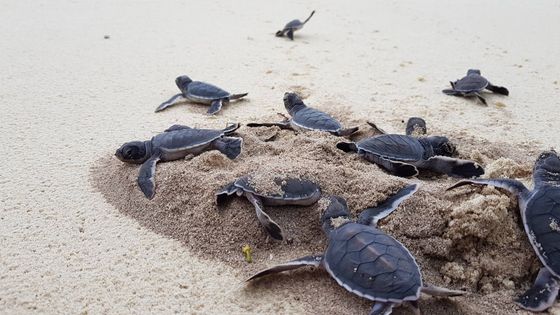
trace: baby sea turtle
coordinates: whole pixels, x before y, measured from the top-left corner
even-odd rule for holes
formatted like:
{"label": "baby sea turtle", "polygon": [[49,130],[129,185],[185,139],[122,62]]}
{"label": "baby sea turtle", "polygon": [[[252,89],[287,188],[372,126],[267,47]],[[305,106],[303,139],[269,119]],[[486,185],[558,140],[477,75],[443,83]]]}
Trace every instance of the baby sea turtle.
{"label": "baby sea turtle", "polygon": [[337,148],[346,152],[355,152],[367,160],[382,167],[394,175],[404,177],[416,176],[418,173],[418,169],[427,169],[435,172],[447,174],[451,176],[470,178],[484,174],[483,168],[475,162],[467,160],[456,159],[450,157],[455,151],[455,146],[445,137],[441,136],[415,137],[407,135],[389,134],[384,134],[363,139],[356,143],[352,142],[338,142]]}
{"label": "baby sea turtle", "polygon": [[[409,136],[418,136],[427,134],[427,128],[425,120],[419,117],[412,117],[408,119],[407,124],[405,130],[405,134]],[[384,134],[388,133],[378,127],[374,122],[368,121],[367,123],[374,129],[375,129],[377,133]]]}
{"label": "baby sea turtle", "polygon": [[487,79],[482,76],[480,70],[474,69],[469,69],[466,76],[454,82],[450,82],[452,89],[444,89],[442,92],[448,95],[461,96],[466,97],[475,96],[485,105],[487,105],[486,99],[482,97],[480,93],[485,89],[487,89],[495,93],[505,95],[509,95],[508,89],[504,87],[492,85]]}
{"label": "baby sea turtle", "polygon": [[335,119],[329,115],[323,112],[305,105],[300,97],[295,93],[286,92],[283,99],[285,107],[291,116],[291,118],[285,117],[284,121],[276,123],[251,123],[247,124],[248,127],[277,126],[283,129],[306,130],[325,131],[337,136],[349,136],[358,130],[358,127],[343,129],[340,123]]}
{"label": "baby sea turtle", "polygon": [[232,124],[222,130],[204,129],[196,129],[181,125],[174,125],[147,141],[138,141],[128,142],[124,144],[116,151],[115,156],[120,160],[127,163],[142,164],[139,171],[138,180],[138,184],[141,190],[148,199],[152,199],[155,194],[155,182],[154,177],[156,168],[156,164],[159,160],[164,162],[181,159],[191,154],[196,155],[209,150],[218,150],[229,158],[234,159],[240,154],[242,145],[242,138],[232,137],[226,137],[239,128],[240,124]]}
{"label": "baby sea turtle", "polygon": [[305,256],[264,270],[250,277],[247,281],[253,280],[267,275],[299,268],[305,266],[323,267],[336,282],[350,292],[374,302],[370,314],[391,314],[393,308],[403,303],[411,307],[419,314],[417,301],[421,292],[438,296],[462,296],[465,292],[436,287],[429,285],[423,285],[419,267],[412,255],[403,244],[377,228],[377,222],[387,216],[397,208],[399,204],[411,196],[418,188],[418,184],[414,184],[405,187],[376,207],[363,210],[356,222],[352,222],[346,201],[342,197],[333,196],[329,198],[330,203],[321,217],[322,228],[328,237],[328,247],[322,255]]}
{"label": "baby sea turtle", "polygon": [[276,32],[276,36],[278,37],[282,37],[286,34],[292,41],[294,38],[294,32],[302,28],[310,19],[313,15],[314,15],[315,11],[312,11],[309,17],[303,22],[302,22],[298,19],[293,20],[286,24],[282,30]]}
{"label": "baby sea turtle", "polygon": [[531,311],[540,312],[546,310],[555,302],[560,286],[560,159],[555,150],[541,152],[535,163],[533,170],[533,177],[534,189],[531,191],[519,181],[511,179],[476,179],[462,180],[448,189],[449,190],[468,184],[489,185],[507,190],[518,197],[521,216],[525,231],[535,252],[544,266],[540,270],[532,288],[528,290],[516,299],[516,303],[523,308]]}
{"label": "baby sea turtle", "polygon": [[274,239],[283,240],[284,236],[282,230],[277,223],[272,220],[264,211],[264,205],[276,206],[287,205],[309,206],[318,201],[321,195],[321,191],[319,186],[311,181],[303,179],[293,178],[274,178],[274,184],[278,189],[274,192],[264,192],[259,190],[252,181],[251,176],[244,176],[225,186],[216,194],[218,207],[222,205],[227,201],[235,194],[238,196],[244,196],[252,203],[255,208],[256,214],[259,221],[265,229]]}
{"label": "baby sea turtle", "polygon": [[238,94],[232,94],[218,87],[208,83],[197,81],[192,81],[188,76],[184,75],[176,78],[175,82],[181,92],[173,96],[168,100],[164,102],[156,108],[155,112],[158,112],[178,103],[186,100],[197,103],[206,104],[210,104],[210,109],[206,112],[209,114],[214,114],[220,111],[223,103],[227,103],[231,100],[236,100],[248,95],[248,93]]}

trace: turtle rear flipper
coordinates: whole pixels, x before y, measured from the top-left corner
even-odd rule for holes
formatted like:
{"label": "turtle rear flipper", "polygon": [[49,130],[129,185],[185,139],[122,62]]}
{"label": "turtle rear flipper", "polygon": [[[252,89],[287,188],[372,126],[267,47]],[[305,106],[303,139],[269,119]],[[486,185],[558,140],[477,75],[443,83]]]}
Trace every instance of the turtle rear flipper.
{"label": "turtle rear flipper", "polygon": [[242,98],[248,95],[248,93],[243,93],[239,94],[234,94],[229,97],[230,100],[234,100]]}
{"label": "turtle rear flipper", "polygon": [[155,176],[156,166],[157,162],[161,159],[161,153],[158,151],[152,155],[149,159],[144,162],[140,168],[138,177],[137,181],[139,186],[141,190],[148,199],[152,199],[155,194]]}
{"label": "turtle rear flipper", "polygon": [[264,206],[260,198],[252,194],[253,193],[246,192],[245,195],[250,202],[252,203],[255,208],[256,213],[259,221],[272,238],[279,240],[283,240],[284,239],[283,235],[282,230],[279,225],[270,218],[263,210]]}
{"label": "turtle rear flipper", "polygon": [[282,121],[284,122],[272,123],[249,123],[248,122],[247,127],[269,127],[276,126],[282,129],[293,129],[288,121]]}
{"label": "turtle rear flipper", "polygon": [[366,209],[362,211],[358,218],[357,223],[366,225],[377,226],[377,222],[392,213],[403,201],[407,199],[415,193],[419,189],[419,184],[413,184],[405,187],[400,190],[395,194],[379,204],[375,207]]}
{"label": "turtle rear flipper", "polygon": [[384,131],[384,130],[380,128],[374,123],[370,121],[367,121],[367,124],[371,126],[376,132],[377,133],[382,134],[386,134],[388,133]]}
{"label": "turtle rear flipper", "polygon": [[155,112],[158,112],[163,110],[167,108],[185,100],[185,99],[182,93],[180,93],[173,96],[168,100],[160,104],[155,110]]}
{"label": "turtle rear flipper", "polygon": [[303,257],[281,264],[275,266],[261,271],[247,279],[246,281],[250,281],[267,275],[281,272],[290,270],[297,269],[304,266],[312,266],[319,267],[323,258],[323,255],[312,255]]}
{"label": "turtle rear flipper", "polygon": [[450,176],[468,178],[477,177],[484,174],[484,169],[477,163],[473,161],[451,158],[443,156],[435,156],[419,163],[418,167],[429,169],[434,171],[440,173],[446,174]]}
{"label": "turtle rear flipper", "polygon": [[349,136],[358,131],[359,127],[352,127],[354,128],[341,129],[336,132],[332,133],[337,136]]}
{"label": "turtle rear flipper", "polygon": [[436,286],[432,285],[426,285],[421,288],[421,292],[427,294],[434,296],[444,297],[448,297],[461,296],[467,293],[466,291],[458,290],[454,290]]}
{"label": "turtle rear flipper", "polygon": [[228,137],[223,137],[215,140],[212,144],[213,148],[218,150],[225,155],[230,159],[235,159],[241,152],[242,145],[243,141],[242,138]]}
{"label": "turtle rear flipper", "polygon": [[207,114],[211,115],[215,114],[221,110],[223,103],[224,100],[222,99],[217,99],[212,102],[210,108],[208,109]]}
{"label": "turtle rear flipper", "polygon": [[393,308],[395,304],[391,302],[382,302],[376,301],[378,302],[375,302],[369,314],[370,315],[387,315],[392,313]]}
{"label": "turtle rear flipper", "polygon": [[549,308],[555,301],[559,291],[560,285],[558,281],[546,267],[540,268],[540,270],[533,286],[515,300],[516,304],[517,304],[524,309],[535,312],[540,312]]}
{"label": "turtle rear flipper", "polygon": [[509,91],[507,88],[499,86],[496,86],[489,83],[487,87],[486,88],[491,91],[495,93],[508,96],[509,95]]}
{"label": "turtle rear flipper", "polygon": [[166,132],[170,132],[180,130],[188,129],[192,129],[191,127],[184,125],[176,124],[171,126],[165,130],[163,131]]}

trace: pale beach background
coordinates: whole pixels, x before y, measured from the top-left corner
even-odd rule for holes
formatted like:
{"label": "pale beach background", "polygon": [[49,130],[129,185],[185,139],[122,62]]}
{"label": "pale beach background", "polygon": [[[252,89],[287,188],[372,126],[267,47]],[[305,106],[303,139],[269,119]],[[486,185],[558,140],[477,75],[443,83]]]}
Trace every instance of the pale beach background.
{"label": "pale beach background", "polygon": [[[402,132],[402,120],[412,116],[421,116],[438,129],[508,144],[513,148],[527,148],[527,160],[535,160],[534,150],[559,148],[560,140],[560,2],[556,1],[228,1],[22,1],[0,1],[0,140],[4,162],[0,177],[0,313],[117,314],[144,313],[226,314],[312,314],[311,303],[283,289],[261,286],[257,293],[243,289],[247,271],[193,253],[179,241],[152,231],[108,202],[92,183],[91,169],[100,158],[109,157],[124,142],[135,139],[147,139],[174,123],[220,129],[228,122],[242,122],[274,118],[275,112],[283,112],[282,95],[290,89],[306,95],[308,104],[338,114],[340,118],[366,129],[365,120],[373,120],[392,132]],[[154,107],[178,91],[173,78],[182,74],[217,85],[235,93],[249,92],[247,101],[229,104],[215,117],[206,117],[204,105],[181,104],[155,115]],[[461,78],[468,68],[480,68],[489,81],[510,88],[510,97],[488,95],[488,108],[469,100],[442,95],[450,80]],[[273,36],[290,19],[305,19],[314,8],[317,13],[293,41]],[[316,272],[305,279],[327,278],[326,274]],[[350,297],[340,288],[340,300]],[[211,209],[185,209],[185,211],[215,211]],[[512,293],[522,291],[518,285]]]}

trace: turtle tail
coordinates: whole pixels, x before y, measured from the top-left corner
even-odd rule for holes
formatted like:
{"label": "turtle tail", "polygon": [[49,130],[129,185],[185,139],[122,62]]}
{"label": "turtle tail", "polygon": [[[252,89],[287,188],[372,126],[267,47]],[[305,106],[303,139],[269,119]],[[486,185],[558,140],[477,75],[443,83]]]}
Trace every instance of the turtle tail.
{"label": "turtle tail", "polygon": [[214,148],[218,150],[225,155],[230,159],[235,159],[241,152],[243,142],[242,138],[230,137],[222,137],[222,138],[215,140],[213,144]]}
{"label": "turtle tail", "polygon": [[358,149],[355,143],[351,142],[338,142],[336,146],[337,148],[345,152],[358,152]]}

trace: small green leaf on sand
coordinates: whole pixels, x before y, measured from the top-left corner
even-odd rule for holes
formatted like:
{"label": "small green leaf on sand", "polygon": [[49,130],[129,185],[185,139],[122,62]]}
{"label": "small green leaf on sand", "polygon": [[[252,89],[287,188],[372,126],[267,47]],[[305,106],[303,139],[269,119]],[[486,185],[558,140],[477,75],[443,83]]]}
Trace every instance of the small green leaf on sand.
{"label": "small green leaf on sand", "polygon": [[251,256],[252,251],[251,247],[248,245],[244,245],[242,248],[242,252],[245,258],[245,259],[248,263],[252,263],[252,254]]}

